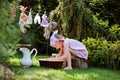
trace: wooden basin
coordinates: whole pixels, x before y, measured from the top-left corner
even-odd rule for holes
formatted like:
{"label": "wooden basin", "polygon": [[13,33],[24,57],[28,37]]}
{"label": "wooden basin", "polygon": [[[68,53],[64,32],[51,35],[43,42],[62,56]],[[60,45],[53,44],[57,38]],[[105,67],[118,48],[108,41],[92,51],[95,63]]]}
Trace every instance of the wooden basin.
{"label": "wooden basin", "polygon": [[47,67],[57,69],[62,68],[63,62],[65,61],[59,60],[55,61],[57,60],[51,60],[47,58],[48,59],[45,58],[43,59],[38,59],[39,63],[41,67]]}

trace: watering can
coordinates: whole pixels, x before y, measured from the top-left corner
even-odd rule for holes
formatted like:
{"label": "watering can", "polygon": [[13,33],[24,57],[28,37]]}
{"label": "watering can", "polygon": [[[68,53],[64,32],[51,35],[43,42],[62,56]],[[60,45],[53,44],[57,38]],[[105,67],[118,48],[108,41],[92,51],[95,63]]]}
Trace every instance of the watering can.
{"label": "watering can", "polygon": [[[21,66],[22,64],[24,68],[28,68],[28,67],[32,66],[33,62],[33,60],[37,54],[37,50],[38,49],[34,48],[30,51],[28,48],[24,47],[23,47],[19,49],[23,54],[23,58],[20,60]],[[33,52],[34,50],[35,52],[35,53],[33,57],[32,58],[31,60],[31,55]]]}

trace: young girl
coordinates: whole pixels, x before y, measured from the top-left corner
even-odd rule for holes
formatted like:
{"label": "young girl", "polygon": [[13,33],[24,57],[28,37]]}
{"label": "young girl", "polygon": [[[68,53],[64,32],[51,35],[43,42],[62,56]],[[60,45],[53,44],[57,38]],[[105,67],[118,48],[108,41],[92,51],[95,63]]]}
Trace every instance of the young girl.
{"label": "young girl", "polygon": [[54,47],[52,48],[60,49],[60,51],[58,55],[54,58],[51,58],[52,61],[52,59],[55,60],[63,60],[67,61],[67,67],[64,68],[64,70],[71,70],[72,68],[71,62],[71,58],[72,56],[82,58],[84,58],[86,61],[88,57],[88,52],[85,46],[80,42],[76,40],[72,39],[65,38],[61,35],[57,34],[58,33],[57,29],[50,38],[50,46]]}

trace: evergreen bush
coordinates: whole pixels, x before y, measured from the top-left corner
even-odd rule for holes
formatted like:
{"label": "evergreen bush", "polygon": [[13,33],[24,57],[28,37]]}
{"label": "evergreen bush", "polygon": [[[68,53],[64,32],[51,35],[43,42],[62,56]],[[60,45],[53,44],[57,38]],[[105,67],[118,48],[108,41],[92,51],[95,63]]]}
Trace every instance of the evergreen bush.
{"label": "evergreen bush", "polygon": [[3,63],[7,62],[7,61],[9,57],[10,56],[14,56],[14,55],[16,51],[18,42],[20,39],[20,33],[18,25],[15,23],[17,23],[19,22],[14,20],[18,18],[16,17],[17,18],[12,18],[10,12],[11,9],[15,4],[17,9],[17,6],[18,0],[13,2],[9,2],[5,0],[3,0],[1,1],[0,10],[0,29],[1,27],[0,32],[0,62]]}

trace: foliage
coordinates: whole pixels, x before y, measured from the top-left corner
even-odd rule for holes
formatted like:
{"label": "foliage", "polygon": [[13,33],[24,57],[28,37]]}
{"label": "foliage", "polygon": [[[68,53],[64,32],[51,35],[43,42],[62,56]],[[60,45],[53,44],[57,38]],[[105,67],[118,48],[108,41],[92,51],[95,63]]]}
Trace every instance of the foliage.
{"label": "foliage", "polygon": [[113,69],[120,69],[119,65],[120,67],[120,41],[116,41],[116,42],[109,44],[109,48],[106,52],[106,63],[108,68]]}
{"label": "foliage", "polygon": [[42,10],[46,10],[47,12],[51,12],[50,11],[55,9],[58,4],[58,1],[56,0],[40,0],[41,2],[41,4]]}
{"label": "foliage", "polygon": [[53,16],[57,16],[56,22],[57,21],[59,25],[59,27],[62,27],[62,30],[63,34],[70,38],[75,38],[73,39],[81,40],[88,37],[95,37],[93,38],[103,37],[107,39],[108,39],[107,37],[109,33],[109,27],[110,29],[109,22],[108,20],[105,20],[101,18],[99,18],[100,14],[99,12],[94,12],[94,10],[90,8],[93,7],[95,7],[95,5],[104,5],[102,4],[106,2],[106,0],[81,0],[65,1],[59,0],[59,4],[56,8],[55,11],[57,11],[55,15]]}
{"label": "foliage", "polygon": [[109,28],[109,32],[110,32],[107,38],[108,38],[108,40],[112,41],[116,41],[120,39],[118,36],[120,31],[120,28],[118,26],[120,25],[116,24],[110,27],[112,28]]}
{"label": "foliage", "polygon": [[107,20],[105,21],[101,20],[103,19],[98,19],[99,14],[97,12],[96,15],[93,15],[93,20],[95,24],[98,24],[105,28],[110,27],[108,25],[108,21]]}
{"label": "foliage", "polygon": [[108,49],[108,43],[105,39],[101,38],[96,39],[94,38],[90,38],[88,37],[87,39],[83,39],[82,41],[86,46],[90,53],[94,54],[94,50],[104,50]]}
{"label": "foliage", "polygon": [[[60,16],[61,20],[61,24],[63,29],[63,34],[65,34],[68,36],[66,37],[74,38],[80,40],[84,38],[91,37],[96,37],[99,32],[102,25],[103,26],[105,25],[101,24],[104,22],[102,21],[102,23],[100,24],[99,24],[101,21],[99,20],[98,19],[98,18],[93,15],[92,11],[88,8],[87,9],[87,5],[85,3],[86,0],[84,1],[85,0],[77,1],[79,0],[76,0],[72,1],[67,4],[66,1],[60,2],[58,7],[61,6],[60,9],[57,10],[61,10]],[[97,23],[96,22],[95,18],[97,19]],[[107,23],[104,23],[105,24],[107,25]],[[103,30],[103,29],[101,30],[102,32]],[[99,22],[98,24],[98,20]]]}
{"label": "foliage", "polygon": [[10,14],[10,10],[15,4],[17,7],[17,2],[19,1],[14,1],[14,3],[10,3],[6,1],[2,1],[0,12],[0,28],[1,26],[0,33],[0,44],[1,42],[0,47],[0,62],[4,63],[2,62],[4,59],[4,62],[8,61],[6,60],[9,56],[13,56],[15,53],[17,46],[18,42],[20,39],[19,34],[20,36],[19,32],[20,34],[18,27],[17,23],[16,25],[15,19],[12,18]]}
{"label": "foliage", "polygon": [[92,63],[92,65],[94,65],[99,66],[97,65],[101,66],[105,64],[105,60],[104,62],[105,58],[105,52],[108,48],[108,43],[105,39],[101,38],[96,39],[92,38],[86,38],[88,39],[83,39],[82,41],[85,45],[87,48],[89,53],[89,57],[88,61]]}
{"label": "foliage", "polygon": [[81,29],[82,25],[82,21],[84,9],[84,3],[81,1],[75,0],[71,1],[67,0],[69,1],[57,0],[59,1],[59,5],[56,7],[55,11],[57,11],[57,13],[53,16],[57,16],[57,20],[56,20],[58,23],[59,25],[57,26],[62,28],[62,30],[63,34],[67,36],[68,37],[73,38],[80,39],[81,32],[82,30]]}
{"label": "foliage", "polygon": [[109,24],[110,26],[116,24],[116,23],[120,24],[119,13],[120,13],[119,8],[120,10],[120,4],[119,6],[120,2],[120,1],[116,0],[90,0],[88,3],[90,8],[95,14],[97,13],[101,14],[99,16],[99,18],[102,18],[104,20],[108,20],[109,22]]}
{"label": "foliage", "polygon": [[[99,24],[95,30],[96,31],[97,29],[97,32],[99,36],[99,37],[103,37],[110,41],[116,41],[120,39],[120,35],[119,32],[120,34],[119,25],[119,20],[120,19],[116,19],[120,16],[117,15],[116,14],[116,12],[118,13],[119,9],[120,8],[115,6],[118,6],[119,1],[116,2],[116,0],[113,1],[109,0],[91,0],[87,2],[89,3],[87,7],[93,12],[93,17],[94,23]],[[118,17],[116,18],[116,16],[117,16],[118,16]]]}
{"label": "foliage", "polygon": [[90,65],[98,66],[100,67],[104,67],[112,69],[119,69],[120,63],[120,41],[117,41],[113,43],[111,42],[109,42],[104,39],[99,39],[101,38],[96,39],[92,38],[87,38],[89,39],[83,39],[82,41],[86,46],[88,50],[89,54],[88,63],[89,61]]}

